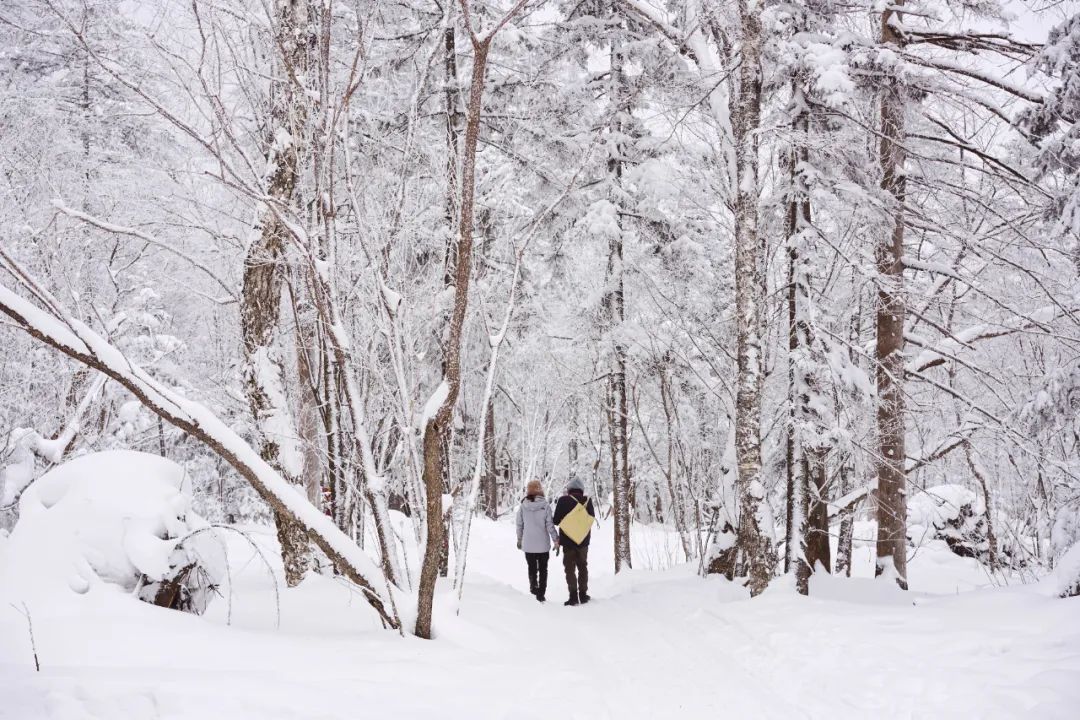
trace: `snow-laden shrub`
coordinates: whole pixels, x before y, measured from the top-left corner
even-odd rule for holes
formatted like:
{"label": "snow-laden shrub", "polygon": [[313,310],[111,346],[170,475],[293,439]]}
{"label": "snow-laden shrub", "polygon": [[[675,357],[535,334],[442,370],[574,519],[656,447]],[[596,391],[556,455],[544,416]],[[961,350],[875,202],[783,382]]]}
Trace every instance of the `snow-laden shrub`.
{"label": "snow-laden shrub", "polygon": [[1050,531],[1050,551],[1054,558],[1062,557],[1071,548],[1080,544],[1080,504],[1062,506],[1057,513]]}
{"label": "snow-laden shrub", "polygon": [[943,540],[956,555],[987,561],[989,553],[989,546],[985,515],[985,506],[973,491],[961,485],[948,484],[928,488],[911,496],[908,502],[908,537],[914,546],[919,547],[932,540]]}
{"label": "snow-laden shrub", "polygon": [[1041,585],[1048,593],[1061,598],[1080,597],[1080,543],[1077,543],[1067,550],[1054,564],[1052,571],[1041,581]]}
{"label": "snow-laden shrub", "polygon": [[198,613],[204,610],[218,584],[222,565],[221,550],[203,520],[191,512],[183,468],[169,460],[145,453],[117,450],[86,455],[54,468],[26,488],[20,499],[20,517],[4,546],[4,561],[0,569],[0,584],[17,589],[21,596],[44,598],[72,592],[82,594],[111,589],[133,594],[145,601]]}

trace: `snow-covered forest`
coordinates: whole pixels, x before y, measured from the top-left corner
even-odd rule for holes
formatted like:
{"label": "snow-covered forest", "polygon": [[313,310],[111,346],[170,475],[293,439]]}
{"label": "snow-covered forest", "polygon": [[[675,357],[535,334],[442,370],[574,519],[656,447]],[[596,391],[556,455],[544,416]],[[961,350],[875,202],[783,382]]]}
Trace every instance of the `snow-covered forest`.
{"label": "snow-covered forest", "polygon": [[[351,718],[714,717],[1075,717],[1080,689],[1080,2],[1052,0],[2,0],[0,13],[0,718]],[[529,480],[552,502],[579,481],[593,502],[591,607],[564,607],[563,559],[553,552],[545,604],[514,541]]]}

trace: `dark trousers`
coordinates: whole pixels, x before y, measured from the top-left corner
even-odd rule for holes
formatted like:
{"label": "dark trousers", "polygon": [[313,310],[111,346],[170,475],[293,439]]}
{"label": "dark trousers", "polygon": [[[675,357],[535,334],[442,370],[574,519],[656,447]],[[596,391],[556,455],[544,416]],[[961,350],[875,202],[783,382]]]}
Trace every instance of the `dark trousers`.
{"label": "dark trousers", "polygon": [[576,601],[588,594],[588,571],[587,564],[588,546],[574,548],[568,547],[563,547],[563,562],[568,590],[570,599]]}
{"label": "dark trousers", "polygon": [[541,597],[545,595],[546,591],[548,571],[549,552],[541,553],[525,553],[528,569],[529,577],[530,591],[534,594]]}

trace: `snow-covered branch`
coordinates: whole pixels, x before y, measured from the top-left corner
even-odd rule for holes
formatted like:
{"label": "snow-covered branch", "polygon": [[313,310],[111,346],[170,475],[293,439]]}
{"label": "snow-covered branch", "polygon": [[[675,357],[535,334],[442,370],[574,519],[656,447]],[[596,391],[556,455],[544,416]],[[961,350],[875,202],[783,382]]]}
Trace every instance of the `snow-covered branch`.
{"label": "snow-covered branch", "polygon": [[[311,540],[323,550],[339,570],[361,589],[368,602],[388,627],[399,628],[400,620],[390,609],[391,598],[377,588],[373,580],[382,574],[368,556],[334,525],[333,521],[294,490],[291,485],[259,457],[258,453],[205,406],[180,395],[132,362],[118,349],[82,323],[69,316],[60,317],[29,302],[6,286],[0,285],[0,310],[32,337],[114,380],[126,388],[146,407],[163,419],[202,442],[250,483],[265,501],[277,512],[292,518],[306,529]],[[13,261],[4,253],[2,258],[6,267],[14,266]]]}
{"label": "snow-covered branch", "polygon": [[237,302],[235,287],[221,278],[214,270],[195,257],[179,249],[172,243],[157,238],[145,232],[138,229],[111,223],[70,207],[61,200],[53,200],[53,207],[63,214],[86,223],[101,230],[114,234],[133,237],[183,260],[209,277],[224,291],[228,302]]}

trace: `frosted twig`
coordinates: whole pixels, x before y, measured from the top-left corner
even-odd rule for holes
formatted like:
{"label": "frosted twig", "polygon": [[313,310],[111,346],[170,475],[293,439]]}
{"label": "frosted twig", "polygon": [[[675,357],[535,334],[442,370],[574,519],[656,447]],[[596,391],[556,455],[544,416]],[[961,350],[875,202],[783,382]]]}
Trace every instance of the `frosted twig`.
{"label": "frosted twig", "polygon": [[11,607],[26,619],[35,667],[36,672],[41,671],[33,629],[31,616],[25,602],[21,603],[22,609],[11,603]]}
{"label": "frosted twig", "polygon": [[[275,629],[280,629],[281,610],[280,601],[280,590],[277,578],[273,571],[273,567],[266,557],[262,550],[248,534],[236,528],[226,525],[215,524],[208,527],[195,530],[182,538],[176,543],[176,547],[180,547],[188,540],[203,533],[214,530],[225,530],[237,533],[249,543],[267,570],[268,574],[273,582],[275,596],[276,614]],[[229,585],[229,597],[227,601],[227,624],[231,624],[231,615],[232,605],[231,601],[232,589],[232,579],[226,555],[225,565],[227,581]]]}

